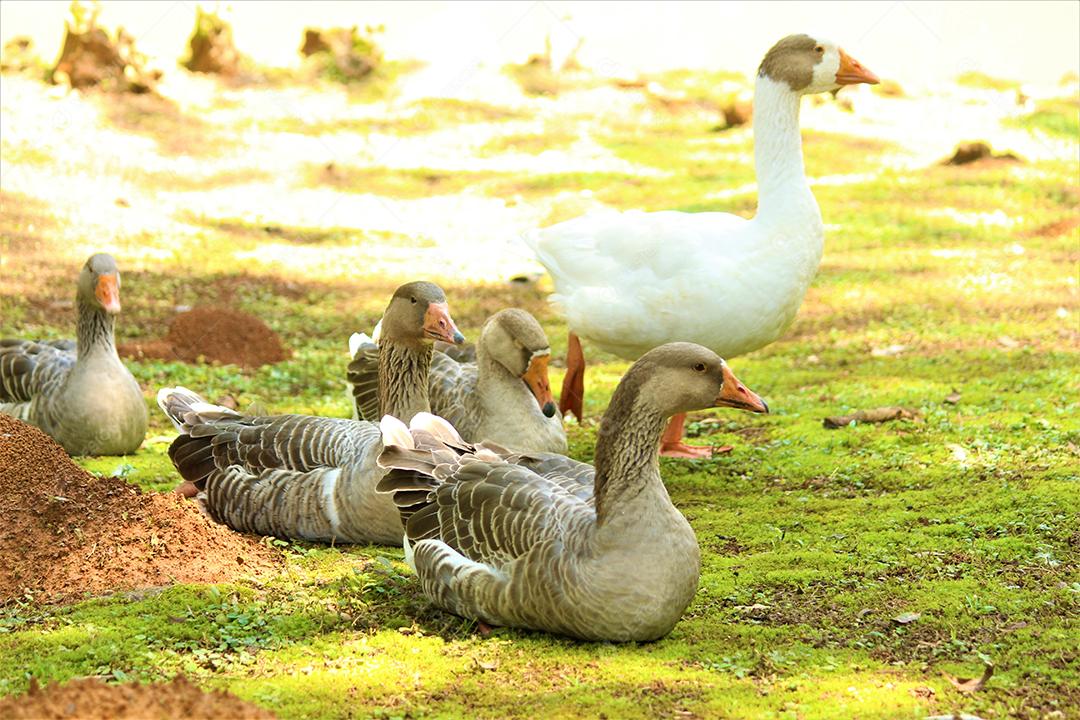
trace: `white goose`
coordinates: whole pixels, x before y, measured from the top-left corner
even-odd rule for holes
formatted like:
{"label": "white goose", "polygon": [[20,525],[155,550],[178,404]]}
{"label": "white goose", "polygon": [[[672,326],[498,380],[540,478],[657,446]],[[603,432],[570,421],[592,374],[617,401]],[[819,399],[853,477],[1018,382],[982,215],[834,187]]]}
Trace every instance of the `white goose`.
{"label": "white goose", "polygon": [[[582,416],[584,360],[578,335],[619,356],[633,360],[655,346],[676,340],[698,343],[729,359],[750,352],[777,340],[793,320],[824,252],[821,214],[805,177],[799,127],[800,96],[837,90],[843,85],[878,82],[878,78],[830,41],[795,34],[779,41],[764,57],[756,79],[754,102],[754,156],[759,192],[758,212],[750,221],[728,213],[640,212],[607,212],[574,219],[532,233],[526,240],[552,276],[556,291],[550,299],[565,313],[571,332],[560,410]],[[662,439],[662,455],[699,458],[711,454],[709,448],[693,447],[682,442],[684,414],[674,416]]]}

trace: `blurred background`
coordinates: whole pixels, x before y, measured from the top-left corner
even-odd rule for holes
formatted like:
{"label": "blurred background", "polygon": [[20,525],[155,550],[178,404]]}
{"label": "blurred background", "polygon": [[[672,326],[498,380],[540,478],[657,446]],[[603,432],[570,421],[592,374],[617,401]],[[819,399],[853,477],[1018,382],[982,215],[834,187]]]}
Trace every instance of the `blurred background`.
{"label": "blurred background", "polygon": [[[913,87],[936,84],[970,68],[1030,83],[1055,82],[1080,56],[1076,28],[1080,23],[1080,8],[1075,2],[1015,2],[1011,3],[925,2],[850,3],[846,2],[706,3],[683,2],[610,4],[582,2],[470,2],[320,2],[290,3],[222,3],[205,5],[232,23],[237,49],[261,64],[288,67],[298,65],[296,29],[301,26],[384,25],[381,41],[388,58],[412,58],[446,67],[465,68],[476,62],[495,65],[525,61],[549,36],[569,45],[586,38],[579,55],[583,64],[610,72],[634,72],[684,68],[745,67],[779,37],[793,32],[815,32],[836,40],[858,56],[872,54],[878,73]],[[102,1],[101,23],[124,27],[138,38],[140,50],[153,60],[168,64],[183,54],[197,8],[193,2],[134,3]],[[18,35],[31,37],[45,58],[55,58],[63,38],[55,31],[68,13],[69,2],[8,0],[0,9],[0,37],[5,42]]]}

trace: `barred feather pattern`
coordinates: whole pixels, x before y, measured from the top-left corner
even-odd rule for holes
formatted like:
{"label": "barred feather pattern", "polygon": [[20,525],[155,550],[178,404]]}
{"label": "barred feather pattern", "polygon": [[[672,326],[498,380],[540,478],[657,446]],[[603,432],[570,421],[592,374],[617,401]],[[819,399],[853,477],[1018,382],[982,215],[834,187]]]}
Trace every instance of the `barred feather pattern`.
{"label": "barred feather pattern", "polygon": [[[374,461],[382,448],[379,427],[369,422],[298,415],[248,416],[205,402],[200,396],[184,388],[167,388],[159,392],[158,404],[182,434],[170,447],[170,457],[180,474],[203,492],[207,512],[215,519],[239,531],[324,542],[400,544],[403,535],[402,522],[391,498],[374,490],[384,471]],[[394,386],[426,387],[426,358],[430,350],[409,348],[383,356],[393,360],[387,371]],[[399,388],[391,398],[392,402],[415,403],[414,392]]]}
{"label": "barred feather pattern", "polygon": [[0,343],[0,412],[32,423],[31,418],[40,417],[45,424],[51,424],[47,412],[48,403],[43,401],[50,397],[54,397],[76,360],[76,343],[70,340],[48,341],[36,341],[12,339],[2,339]]}
{"label": "barred feather pattern", "polygon": [[[592,469],[584,464],[552,454],[515,454],[485,445],[451,444],[436,439],[415,423],[410,430],[413,447],[391,443],[384,427],[384,446],[378,464],[391,469],[378,484],[379,491],[392,493],[405,521],[412,560],[425,594],[444,610],[497,625],[534,628],[590,640],[651,640],[666,634],[681,615],[696,589],[699,566],[697,542],[687,522],[671,505],[658,475],[601,521],[594,506]],[[653,437],[631,439],[656,453],[660,430]]]}

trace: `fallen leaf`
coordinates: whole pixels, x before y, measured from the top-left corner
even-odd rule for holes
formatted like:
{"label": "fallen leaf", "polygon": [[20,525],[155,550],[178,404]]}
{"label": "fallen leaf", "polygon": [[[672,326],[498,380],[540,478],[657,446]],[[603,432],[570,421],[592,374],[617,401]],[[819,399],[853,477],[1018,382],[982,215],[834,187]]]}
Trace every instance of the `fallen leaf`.
{"label": "fallen leaf", "polygon": [[952,452],[952,458],[958,462],[965,462],[968,458],[968,453],[964,447],[954,443],[945,445]]}
{"label": "fallen leaf", "polygon": [[897,406],[884,407],[857,411],[848,415],[827,417],[823,421],[824,428],[835,429],[849,426],[852,422],[859,423],[880,423],[899,419],[908,420],[918,420],[919,416],[915,411]]}
{"label": "fallen leaf", "polygon": [[936,694],[933,688],[925,686],[919,686],[912,689],[911,692],[915,697],[926,699],[931,697]]}
{"label": "fallen leaf", "polygon": [[961,394],[954,389],[951,393],[944,398],[945,403],[954,405],[958,403],[961,398]]}
{"label": "fallen leaf", "polygon": [[980,678],[959,678],[944,672],[942,673],[943,677],[961,693],[972,693],[982,689],[988,680],[992,677],[994,670],[994,665],[990,663],[985,663],[983,673]]}
{"label": "fallen leaf", "polygon": [[1000,336],[998,339],[998,343],[1004,347],[1009,348],[1018,348],[1021,344],[1020,342],[1007,336]]}
{"label": "fallen leaf", "polygon": [[217,404],[232,410],[238,410],[238,402],[230,393],[216,400],[216,404]]}
{"label": "fallen leaf", "polygon": [[893,344],[888,346],[880,348],[873,348],[870,354],[874,357],[888,357],[897,356],[907,349],[907,345],[897,344]]}
{"label": "fallen leaf", "polygon": [[892,618],[894,622],[904,625],[912,623],[921,617],[921,613],[913,612],[906,612]]}
{"label": "fallen leaf", "polygon": [[770,608],[770,606],[759,603],[755,603],[751,605],[743,605],[735,606],[734,609],[740,612],[752,615],[764,615]]}

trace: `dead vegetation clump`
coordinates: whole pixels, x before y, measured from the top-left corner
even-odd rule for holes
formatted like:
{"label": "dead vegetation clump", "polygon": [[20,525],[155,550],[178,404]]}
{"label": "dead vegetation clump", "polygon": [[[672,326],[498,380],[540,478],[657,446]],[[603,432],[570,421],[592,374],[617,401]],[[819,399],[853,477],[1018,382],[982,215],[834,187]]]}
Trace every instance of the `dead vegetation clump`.
{"label": "dead vegetation clump", "polygon": [[27,694],[0,699],[0,716],[12,720],[144,720],[151,717],[157,720],[206,720],[228,718],[238,720],[272,720],[276,717],[273,713],[244,701],[230,693],[218,690],[206,692],[181,675],[177,675],[171,682],[142,685],[138,683],[108,684],[97,678],[75,679],[62,685],[51,681],[44,689],[32,678]]}
{"label": "dead vegetation clump", "polygon": [[25,36],[17,36],[6,42],[0,55],[0,72],[23,75],[40,79],[47,75],[47,66],[34,50],[32,40]]}
{"label": "dead vegetation clump", "polygon": [[65,23],[65,38],[60,57],[50,74],[50,81],[55,84],[66,84],[75,89],[100,88],[107,91],[137,93],[151,93],[161,76],[160,71],[148,70],[145,57],[135,49],[134,38],[118,27],[114,37],[97,25],[98,6],[87,10],[76,2],[71,5],[72,19]]}
{"label": "dead vegetation clump", "polygon": [[1022,162],[1021,158],[1010,152],[995,154],[989,144],[982,142],[970,142],[958,145],[953,155],[940,164],[947,166],[959,166],[989,161],[1011,163]]}
{"label": "dead vegetation clump", "polygon": [[382,50],[375,44],[374,36],[383,29],[367,27],[362,35],[356,25],[351,28],[306,29],[300,53],[311,61],[322,75],[338,82],[347,83],[362,81],[374,73],[383,61]]}
{"label": "dead vegetation clump", "polygon": [[189,55],[181,64],[190,71],[232,77],[238,74],[240,66],[240,55],[235,46],[231,26],[216,14],[197,8],[195,27],[189,42]]}
{"label": "dead vegetation clump", "polygon": [[55,441],[37,428],[0,413],[0,497],[4,497],[4,522],[0,529],[0,605],[21,597],[55,601],[75,600],[88,593],[94,595],[168,585],[178,582],[201,583],[228,582],[242,576],[274,570],[280,562],[277,552],[206,518],[196,505],[173,494],[145,493],[119,477],[95,477],[74,463]]}

